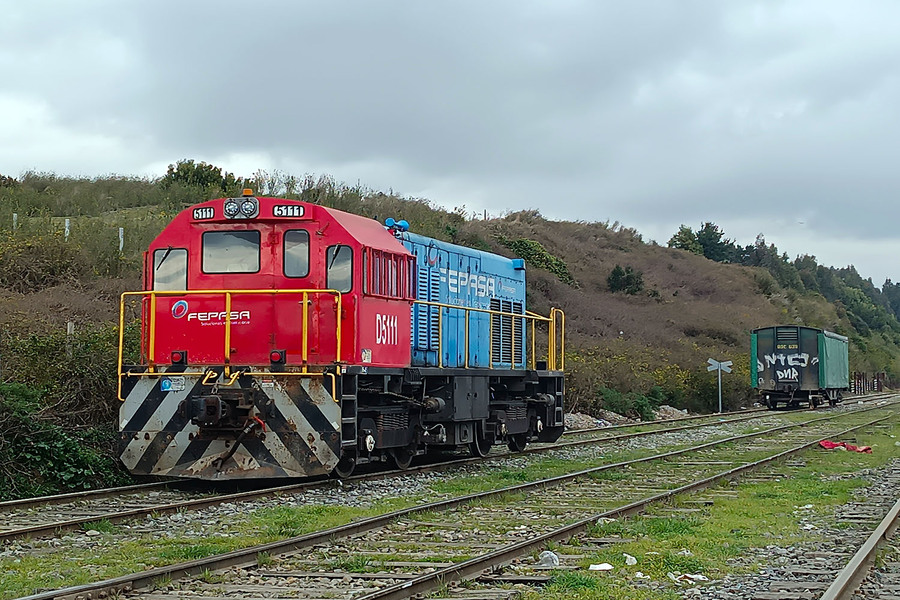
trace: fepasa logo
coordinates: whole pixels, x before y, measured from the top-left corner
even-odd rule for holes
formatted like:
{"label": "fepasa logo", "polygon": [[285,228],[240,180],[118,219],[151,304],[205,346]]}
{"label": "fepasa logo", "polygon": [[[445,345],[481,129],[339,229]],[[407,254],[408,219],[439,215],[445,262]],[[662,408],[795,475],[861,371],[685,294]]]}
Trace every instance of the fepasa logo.
{"label": "fepasa logo", "polygon": [[173,317],[177,319],[183,318],[188,312],[188,303],[184,300],[179,300],[173,304],[171,311]]}
{"label": "fepasa logo", "polygon": [[478,297],[494,296],[496,288],[496,280],[492,277],[485,276],[475,272],[460,271],[444,268],[440,268],[441,278],[441,283],[446,282],[451,293],[464,295],[473,294]]}
{"label": "fepasa logo", "polygon": [[188,314],[188,321],[196,320],[206,324],[219,324],[223,323],[228,315],[231,322],[249,322],[251,317],[249,309],[240,311],[231,311],[230,314],[224,311],[218,312],[192,312]]}

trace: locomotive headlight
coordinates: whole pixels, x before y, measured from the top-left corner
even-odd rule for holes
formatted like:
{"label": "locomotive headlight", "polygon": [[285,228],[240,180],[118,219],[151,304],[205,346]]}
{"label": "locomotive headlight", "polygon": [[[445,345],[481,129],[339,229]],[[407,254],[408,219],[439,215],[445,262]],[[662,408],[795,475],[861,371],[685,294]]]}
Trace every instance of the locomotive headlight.
{"label": "locomotive headlight", "polygon": [[234,200],[228,200],[224,205],[223,211],[226,217],[232,218],[238,215],[240,211],[240,208],[238,202]]}
{"label": "locomotive headlight", "polygon": [[255,215],[257,211],[257,203],[253,200],[249,199],[241,202],[240,209],[241,213],[247,217],[251,217]]}

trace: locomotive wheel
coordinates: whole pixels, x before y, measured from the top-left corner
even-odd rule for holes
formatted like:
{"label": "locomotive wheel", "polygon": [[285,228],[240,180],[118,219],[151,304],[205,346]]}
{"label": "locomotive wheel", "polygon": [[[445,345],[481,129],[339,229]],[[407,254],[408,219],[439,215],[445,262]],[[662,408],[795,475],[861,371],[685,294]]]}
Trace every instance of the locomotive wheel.
{"label": "locomotive wheel", "polygon": [[481,458],[486,456],[489,454],[491,447],[481,432],[476,432],[474,439],[469,445],[470,452],[474,457]]}
{"label": "locomotive wheel", "polygon": [[357,458],[355,452],[353,453],[347,453],[343,454],[337,465],[332,472],[337,478],[347,478],[352,475],[357,465]]}
{"label": "locomotive wheel", "polygon": [[415,455],[415,449],[408,447],[403,447],[401,448],[393,448],[389,450],[389,452],[398,469],[405,470],[410,467],[412,460]]}
{"label": "locomotive wheel", "polygon": [[508,439],[508,447],[510,451],[515,452],[520,452],[524,450],[527,444],[527,437],[526,433],[521,433],[519,434],[510,435]]}

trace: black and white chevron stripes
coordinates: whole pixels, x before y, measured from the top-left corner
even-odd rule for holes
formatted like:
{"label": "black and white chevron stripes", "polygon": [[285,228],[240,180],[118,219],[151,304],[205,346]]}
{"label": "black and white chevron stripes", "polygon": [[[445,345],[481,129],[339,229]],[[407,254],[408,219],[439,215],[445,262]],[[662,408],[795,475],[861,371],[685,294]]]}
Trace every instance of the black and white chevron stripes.
{"label": "black and white chevron stripes", "polygon": [[[256,430],[241,440],[232,454],[234,439],[216,438],[208,429],[200,435],[200,427],[192,423],[181,407],[186,400],[210,391],[210,387],[202,385],[205,370],[170,367],[164,375],[184,377],[183,390],[165,392],[161,386],[162,376],[129,376],[123,383],[124,402],[120,409],[120,459],[133,474],[213,479],[304,477],[327,474],[337,465],[340,451],[340,407],[323,384],[322,376],[298,377],[294,376],[242,377],[234,383],[234,387],[254,388],[255,407],[252,412],[265,424],[265,431]],[[228,380],[220,375],[217,383],[223,390]]]}

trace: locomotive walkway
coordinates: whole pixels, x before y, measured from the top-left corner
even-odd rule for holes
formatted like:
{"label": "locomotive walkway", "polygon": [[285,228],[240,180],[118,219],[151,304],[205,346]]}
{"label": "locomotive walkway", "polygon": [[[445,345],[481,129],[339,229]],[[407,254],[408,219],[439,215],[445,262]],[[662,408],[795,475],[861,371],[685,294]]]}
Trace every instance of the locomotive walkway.
{"label": "locomotive walkway", "polygon": [[[540,581],[545,573],[520,569],[516,573],[483,578],[484,571],[508,564],[552,541],[560,541],[589,530],[599,519],[634,514],[652,503],[700,489],[797,454],[828,437],[839,437],[893,417],[891,410],[879,406],[852,411],[831,411],[798,424],[784,425],[639,459],[606,465],[566,475],[415,507],[308,535],[85,586],[30,596],[32,600],[68,597],[87,598],[112,593],[155,600],[186,596],[208,598],[302,597],[307,598],[405,598],[437,589],[446,589],[456,598],[466,594],[446,587],[454,581],[474,578],[483,589],[480,598],[502,598],[511,595],[499,585],[511,581]],[[320,567],[351,556],[365,559],[351,569],[321,571]],[[582,537],[580,551],[601,542]],[[161,578],[192,576],[174,583],[160,584]],[[641,469],[640,482],[630,481],[636,465]],[[132,591],[155,585],[160,589],[145,594]],[[217,571],[214,582],[202,574]],[[485,543],[486,538],[500,542],[495,545]]]}

